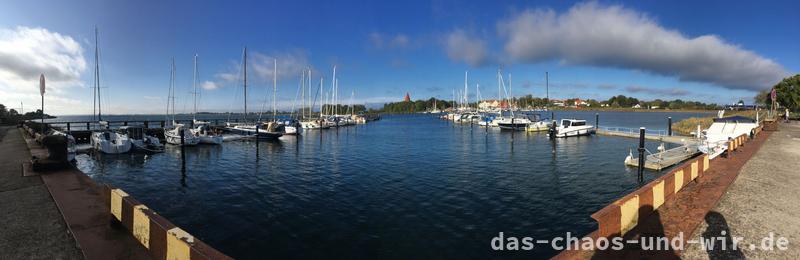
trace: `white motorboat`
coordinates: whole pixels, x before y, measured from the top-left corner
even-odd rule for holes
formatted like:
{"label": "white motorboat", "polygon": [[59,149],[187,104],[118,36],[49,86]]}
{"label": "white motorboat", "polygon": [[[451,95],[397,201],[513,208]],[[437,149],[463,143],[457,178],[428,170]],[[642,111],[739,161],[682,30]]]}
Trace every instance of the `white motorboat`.
{"label": "white motorboat", "polygon": [[528,132],[535,132],[548,131],[550,127],[547,121],[543,120],[541,121],[533,122],[527,125],[526,129],[524,129]]}
{"label": "white motorboat", "polygon": [[702,131],[701,132],[698,125],[698,131],[700,136],[701,142],[698,148],[703,153],[709,154],[710,160],[718,156],[728,149],[728,141],[739,136],[744,135],[752,136],[755,128],[759,125],[757,121],[751,118],[740,116],[733,116],[731,117],[724,117],[714,118],[712,125],[707,129]]}
{"label": "white motorboat", "polygon": [[304,121],[300,122],[301,127],[304,129],[314,130],[315,129],[328,129],[331,127],[326,124],[325,125],[323,120],[306,120],[308,121]]}
{"label": "white motorboat", "polygon": [[194,120],[193,122],[194,126],[193,133],[195,135],[199,138],[199,144],[218,144],[216,145],[222,144],[224,138],[219,134],[213,131],[210,126],[210,122],[204,121]]}
{"label": "white motorboat", "polygon": [[143,127],[131,126],[124,126],[119,128],[117,132],[125,135],[129,138],[132,145],[132,149],[138,151],[154,153],[157,152],[164,152],[164,145],[160,143],[158,138],[154,136],[148,135]]}
{"label": "white motorboat", "polygon": [[[178,124],[173,122],[171,126],[164,128],[164,133],[165,139],[168,144],[177,145],[193,146],[199,144],[200,140],[199,136],[195,135],[194,131],[190,128],[184,126],[184,124]],[[183,133],[183,141],[181,141],[181,133]]]}
{"label": "white motorboat", "polygon": [[107,122],[101,120],[100,124],[106,129],[97,132],[93,132],[91,136],[91,145],[94,150],[97,151],[108,154],[117,154],[126,153],[130,151],[132,144],[130,140],[127,135],[113,132],[107,128]]}
{"label": "white motorboat", "polygon": [[582,136],[591,135],[595,133],[595,128],[591,125],[587,125],[586,120],[574,119],[562,119],[559,125],[550,128],[550,132],[551,136],[560,138],[576,136]]}
{"label": "white motorboat", "polygon": [[540,114],[532,114],[520,112],[517,112],[508,117],[503,117],[497,121],[497,125],[502,129],[507,130],[526,130],[529,125],[540,121]]}

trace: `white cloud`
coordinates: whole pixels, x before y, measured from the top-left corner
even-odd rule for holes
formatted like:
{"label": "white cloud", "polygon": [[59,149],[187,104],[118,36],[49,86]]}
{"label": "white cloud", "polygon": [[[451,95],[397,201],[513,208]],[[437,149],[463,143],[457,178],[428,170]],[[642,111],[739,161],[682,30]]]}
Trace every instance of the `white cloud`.
{"label": "white cloud", "polygon": [[784,67],[774,61],[738,46],[726,42],[716,35],[704,35],[692,38],[686,36],[677,31],[662,27],[652,18],[642,13],[618,5],[602,6],[594,1],[575,5],[566,12],[559,14],[549,9],[527,10],[499,23],[498,30],[502,36],[506,37],[505,52],[514,60],[522,62],[539,62],[554,59],[570,64],[575,64],[633,69],[668,76],[676,76],[679,80],[710,83],[733,89],[757,90],[767,88],[788,74]]}
{"label": "white cloud", "polygon": [[625,88],[626,91],[632,93],[641,93],[659,96],[685,96],[690,94],[690,92],[686,90],[678,88],[665,88],[667,89],[660,88],[656,88],[641,86],[633,85]]}
{"label": "white cloud", "polygon": [[80,79],[87,66],[81,45],[71,37],[42,28],[17,27],[13,29],[0,29],[0,103],[6,104],[10,106],[16,106],[22,101],[30,107],[40,103],[38,84],[39,74],[45,74],[47,84],[47,93],[45,97],[45,111],[58,111],[50,113],[57,114],[78,112],[81,107],[80,101],[63,96],[66,88],[84,85]]}
{"label": "white cloud", "polygon": [[387,35],[375,32],[374,32],[369,35],[369,41],[372,47],[379,50],[386,49],[401,49],[410,47],[411,43],[410,39],[407,35],[400,33],[393,35]]}
{"label": "white cloud", "polygon": [[489,56],[487,50],[487,45],[486,41],[469,34],[461,29],[456,29],[445,36],[444,46],[448,56],[451,60],[459,62],[464,62],[472,66],[478,66],[485,65],[489,60]]}
{"label": "white cloud", "polygon": [[206,90],[214,90],[220,87],[214,82],[212,81],[203,81],[205,82],[201,83],[201,87]]}

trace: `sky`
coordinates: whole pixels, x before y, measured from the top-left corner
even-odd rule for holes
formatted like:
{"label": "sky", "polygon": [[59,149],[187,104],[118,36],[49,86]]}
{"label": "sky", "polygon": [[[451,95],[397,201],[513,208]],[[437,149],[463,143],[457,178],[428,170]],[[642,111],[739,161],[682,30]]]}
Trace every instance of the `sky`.
{"label": "sky", "polygon": [[377,104],[402,100],[407,92],[414,99],[453,99],[453,91],[464,91],[464,73],[468,71],[469,99],[498,97],[498,69],[514,95],[546,96],[545,73],[549,73],[549,97],[605,100],[619,94],[645,99],[678,99],[727,104],[742,100],[750,104],[757,91],[768,89],[782,78],[800,72],[800,17],[793,12],[800,9],[799,1],[484,1],[61,1],[13,0],[0,3],[0,105],[28,110],[41,106],[38,85],[40,73],[46,76],[45,112],[52,114],[92,114],[95,59],[95,27],[98,33],[102,111],[113,114],[148,114],[166,112],[172,58],[176,65],[176,111],[192,112],[193,56],[198,55],[199,110],[218,112],[243,110],[241,71],[243,47],[248,48],[248,108],[265,111],[272,108],[273,66],[277,59],[277,107],[288,111],[296,101],[302,72],[310,67],[315,94],[321,79],[327,92],[336,66],[340,103]]}

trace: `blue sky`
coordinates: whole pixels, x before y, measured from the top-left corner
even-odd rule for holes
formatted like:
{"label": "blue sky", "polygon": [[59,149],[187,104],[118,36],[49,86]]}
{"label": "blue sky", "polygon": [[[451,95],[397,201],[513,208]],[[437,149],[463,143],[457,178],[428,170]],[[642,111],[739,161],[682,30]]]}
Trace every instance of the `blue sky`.
{"label": "blue sky", "polygon": [[544,71],[550,72],[550,96],[556,98],[574,97],[604,99],[619,93],[644,99],[683,99],[727,104],[741,99],[749,102],[757,90],[768,88],[782,77],[800,71],[800,37],[796,32],[800,18],[790,12],[800,9],[797,1],[748,2],[702,1],[569,2],[565,1],[392,1],[251,1],[173,1],[6,1],[0,9],[0,63],[0,103],[17,108],[20,101],[38,106],[37,71],[47,72],[50,89],[46,97],[56,114],[91,114],[94,26],[99,27],[104,110],[113,113],[161,113],[165,108],[171,57],[177,59],[178,109],[187,108],[192,76],[191,60],[198,53],[200,80],[206,88],[202,91],[201,110],[222,112],[241,107],[241,93],[236,101],[237,83],[229,76],[238,74],[242,48],[248,45],[251,68],[249,106],[260,108],[263,102],[270,102],[272,58],[279,59],[278,104],[287,110],[295,98],[301,67],[312,66],[316,84],[323,75],[329,88],[332,68],[336,64],[342,102],[347,103],[353,91],[355,103],[378,103],[399,100],[409,91],[414,99],[434,96],[451,100],[453,89],[463,89],[464,70],[470,70],[470,93],[475,93],[475,84],[480,84],[483,98],[497,97],[496,72],[511,73],[514,94],[544,96]]}

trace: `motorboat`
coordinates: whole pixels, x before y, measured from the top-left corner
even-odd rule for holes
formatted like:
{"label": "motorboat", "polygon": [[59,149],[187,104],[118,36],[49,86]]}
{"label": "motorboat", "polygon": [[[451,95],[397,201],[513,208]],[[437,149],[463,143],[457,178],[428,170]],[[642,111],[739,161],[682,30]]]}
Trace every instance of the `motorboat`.
{"label": "motorboat", "polygon": [[548,131],[550,127],[550,126],[546,120],[542,120],[534,122],[533,122],[527,125],[525,129],[528,132],[535,132]]}
{"label": "motorboat", "polygon": [[295,136],[297,135],[301,135],[303,129],[300,123],[296,120],[284,120],[286,121],[282,121],[278,122],[279,127],[283,129],[283,135],[291,135]]}
{"label": "motorboat", "polygon": [[330,127],[329,125],[325,124],[323,120],[305,120],[307,121],[302,121],[300,122],[300,126],[304,129],[312,130],[317,129],[329,129]]}
{"label": "motorboat", "polygon": [[587,125],[586,120],[574,119],[562,119],[559,125],[550,128],[549,130],[552,137],[562,138],[566,137],[577,136],[582,136],[591,135],[595,133],[595,128],[591,125]]}
{"label": "motorboat", "polygon": [[126,135],[130,140],[133,150],[152,153],[164,151],[164,145],[160,143],[159,139],[154,136],[148,135],[143,127],[135,126],[123,126],[118,129],[118,133]]}
{"label": "motorboat", "polygon": [[94,150],[97,151],[108,154],[120,154],[130,152],[132,145],[131,140],[124,134],[114,132],[108,129],[108,123],[104,121],[100,121],[100,125],[104,128],[104,130],[93,132],[90,139],[91,145]]}
{"label": "motorboat", "polygon": [[[199,136],[195,135],[193,129],[187,127],[183,124],[178,124],[173,122],[172,126],[166,127],[164,129],[164,133],[165,139],[168,144],[176,145],[193,146],[197,145],[200,141]],[[183,138],[180,136],[183,135]]]}
{"label": "motorboat", "polygon": [[731,117],[720,117],[713,119],[713,124],[707,129],[702,131],[701,132],[698,125],[698,131],[701,142],[698,149],[704,153],[709,154],[710,159],[714,158],[726,151],[728,147],[728,141],[742,135],[752,136],[754,133],[754,129],[759,126],[758,121],[744,116],[733,116]]}
{"label": "motorboat", "polygon": [[504,130],[526,130],[529,125],[540,121],[540,115],[538,114],[521,113],[517,113],[508,117],[504,117],[497,122],[498,127]]}
{"label": "motorboat", "polygon": [[67,141],[67,157],[68,161],[74,161],[77,153],[77,146],[76,139],[71,135],[57,130],[53,130],[50,135],[61,135],[66,137]]}
{"label": "motorboat", "polygon": [[199,138],[199,144],[215,144],[217,145],[222,144],[223,140],[224,140],[222,136],[211,129],[209,122],[205,121],[194,120],[193,123],[194,125],[193,134]]}

